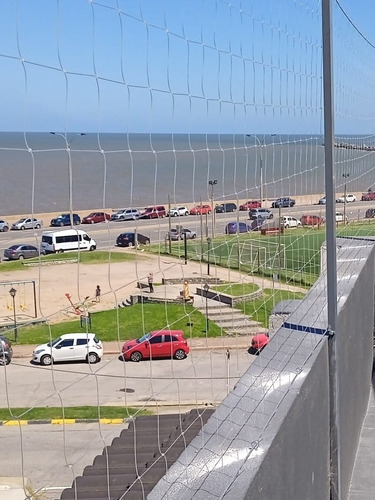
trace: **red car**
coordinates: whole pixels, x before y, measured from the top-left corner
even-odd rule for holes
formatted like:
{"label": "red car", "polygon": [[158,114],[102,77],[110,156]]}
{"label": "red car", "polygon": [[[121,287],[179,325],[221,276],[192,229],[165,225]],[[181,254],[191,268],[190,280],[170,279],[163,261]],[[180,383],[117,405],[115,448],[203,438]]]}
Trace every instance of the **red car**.
{"label": "red car", "polygon": [[140,218],[142,219],[164,218],[167,214],[166,210],[164,206],[149,206],[151,207],[147,207],[143,213],[141,213]]}
{"label": "red car", "polygon": [[190,350],[186,340],[183,335],[183,331],[179,330],[157,330],[146,334],[138,339],[128,341],[124,343],[122,350],[123,359],[138,362],[144,359],[169,358],[174,358],[178,360],[185,359]]}
{"label": "red car", "polygon": [[111,217],[110,214],[109,214],[102,212],[95,212],[91,213],[82,219],[82,223],[85,224],[91,224],[103,222],[108,221],[110,221]]}
{"label": "red car", "polygon": [[304,226],[315,226],[320,227],[323,223],[324,225],[325,220],[323,217],[316,215],[303,215],[300,220],[303,227]]}
{"label": "red car", "polygon": [[269,338],[266,334],[260,333],[262,334],[256,334],[253,338],[251,344],[251,345],[248,350],[248,353],[254,355],[259,355],[260,353],[266,346],[269,342]]}
{"label": "red car", "polygon": [[190,214],[193,215],[201,215],[210,214],[212,211],[212,209],[210,205],[206,204],[199,204],[201,205],[197,205],[190,210]]}
{"label": "red car", "polygon": [[261,202],[258,200],[250,200],[245,203],[241,205],[240,204],[239,210],[242,211],[247,211],[252,209],[261,208]]}

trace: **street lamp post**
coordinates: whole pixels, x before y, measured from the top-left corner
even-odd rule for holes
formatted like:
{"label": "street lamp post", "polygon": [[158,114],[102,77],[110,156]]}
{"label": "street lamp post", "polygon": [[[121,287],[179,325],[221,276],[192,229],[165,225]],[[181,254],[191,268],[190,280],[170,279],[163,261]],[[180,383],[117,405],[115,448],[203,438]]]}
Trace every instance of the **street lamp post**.
{"label": "street lamp post", "polygon": [[[260,199],[261,209],[263,206],[264,194],[264,190],[263,169],[263,148],[265,147],[265,143],[260,141],[260,139],[254,134],[246,134],[246,136],[251,138],[251,137],[255,139],[260,148]],[[276,134],[270,134],[270,138],[276,136]]]}
{"label": "street lamp post", "polygon": [[68,159],[69,193],[69,202],[70,220],[72,226],[73,224],[73,186],[72,171],[71,150],[71,146],[75,138],[79,136],[85,136],[87,133],[77,133],[68,140],[67,135],[60,132],[50,132],[50,134],[62,137],[64,140],[66,145],[66,149],[68,154]]}
{"label": "street lamp post", "polygon": [[346,212],[347,194],[347,178],[349,178],[350,173],[343,173],[342,175],[345,180],[344,181],[344,216],[343,214],[344,221],[344,225],[346,225]]}
{"label": "street lamp post", "polygon": [[203,287],[205,294],[205,302],[206,320],[206,336],[208,335],[209,329],[208,309],[208,294],[209,286],[207,282],[206,282]]}
{"label": "street lamp post", "polygon": [[207,240],[207,275],[210,275],[210,257],[211,241],[212,241],[211,238],[208,237]]}
{"label": "street lamp post", "polygon": [[18,338],[18,333],[16,317],[15,300],[15,298],[17,291],[16,289],[12,287],[9,291],[10,295],[11,295],[13,304],[14,322],[14,334],[15,342],[17,342]]}
{"label": "street lamp post", "polygon": [[215,218],[214,199],[214,186],[216,185],[218,181],[215,179],[213,180],[209,180],[210,191],[210,195],[212,214],[212,228],[211,232],[213,239],[215,236]]}

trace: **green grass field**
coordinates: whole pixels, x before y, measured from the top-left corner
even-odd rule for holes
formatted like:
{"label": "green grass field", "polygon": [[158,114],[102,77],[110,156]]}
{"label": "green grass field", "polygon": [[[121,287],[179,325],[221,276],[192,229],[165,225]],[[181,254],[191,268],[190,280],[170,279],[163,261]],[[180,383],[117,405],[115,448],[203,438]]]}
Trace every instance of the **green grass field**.
{"label": "green grass field", "polygon": [[[204,336],[206,324],[205,316],[191,306],[182,304],[159,304],[136,304],[130,307],[93,313],[91,316],[92,324],[90,331],[94,333],[103,341],[122,341],[140,337],[146,332],[159,329],[174,329],[183,330],[187,338]],[[79,319],[51,325],[43,324],[18,328],[18,344],[39,344],[47,342],[52,338],[56,338],[65,333],[85,331],[80,325]],[[215,324],[210,322],[209,337],[216,337],[222,334],[221,329]],[[7,336],[12,340],[12,332]]]}

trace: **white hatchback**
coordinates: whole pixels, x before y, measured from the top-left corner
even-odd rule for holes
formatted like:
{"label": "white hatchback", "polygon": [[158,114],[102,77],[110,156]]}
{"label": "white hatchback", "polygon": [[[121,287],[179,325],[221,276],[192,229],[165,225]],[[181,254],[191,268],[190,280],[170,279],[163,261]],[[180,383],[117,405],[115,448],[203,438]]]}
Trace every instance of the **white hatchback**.
{"label": "white hatchback", "polygon": [[288,228],[297,227],[301,226],[301,221],[294,217],[289,216],[285,216],[283,217],[282,218],[282,223],[284,227],[284,228]]}
{"label": "white hatchback", "polygon": [[56,362],[71,361],[86,361],[91,364],[99,362],[103,354],[103,346],[101,341],[92,333],[72,333],[63,335],[49,343],[43,344],[35,348],[32,358],[33,362],[46,366]]}

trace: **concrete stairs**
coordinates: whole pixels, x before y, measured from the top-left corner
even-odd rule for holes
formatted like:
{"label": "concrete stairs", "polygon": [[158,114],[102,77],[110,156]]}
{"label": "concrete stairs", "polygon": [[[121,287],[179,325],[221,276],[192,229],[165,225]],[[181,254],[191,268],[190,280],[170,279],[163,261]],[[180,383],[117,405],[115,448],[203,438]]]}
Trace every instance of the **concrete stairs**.
{"label": "concrete stairs", "polygon": [[263,333],[268,330],[256,321],[252,320],[247,316],[227,305],[211,299],[207,299],[207,308],[206,305],[206,299],[201,297],[196,297],[195,306],[203,315],[208,315],[208,318],[224,330],[229,335],[254,335],[258,333]]}

